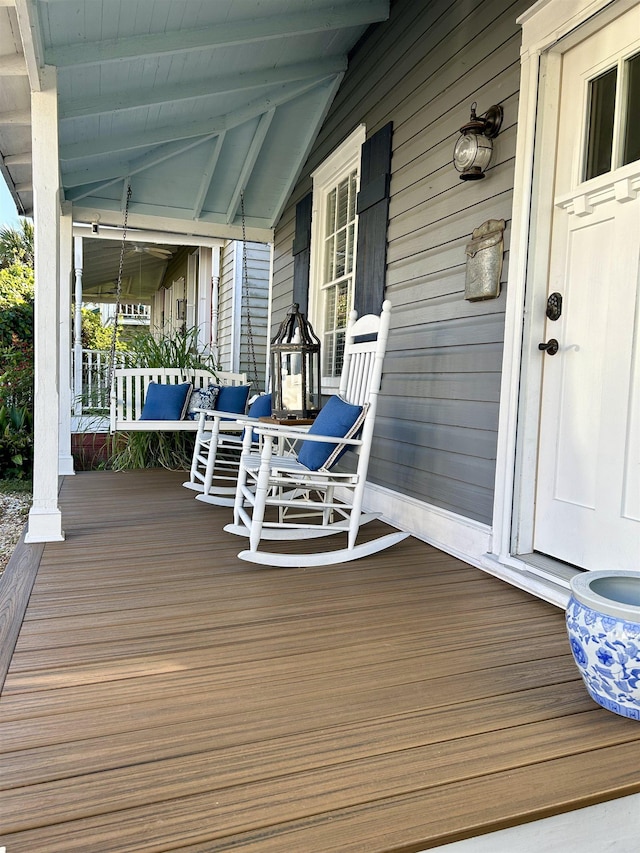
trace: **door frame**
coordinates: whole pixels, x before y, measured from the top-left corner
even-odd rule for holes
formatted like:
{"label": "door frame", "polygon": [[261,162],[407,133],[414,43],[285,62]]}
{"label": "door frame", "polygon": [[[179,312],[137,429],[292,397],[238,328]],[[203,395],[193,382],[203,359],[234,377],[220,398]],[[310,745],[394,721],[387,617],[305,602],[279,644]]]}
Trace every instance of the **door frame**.
{"label": "door frame", "polygon": [[489,571],[558,605],[565,606],[568,598],[568,581],[558,586],[557,577],[539,565],[533,565],[519,556],[532,552],[540,401],[543,360],[537,346],[544,334],[556,150],[555,141],[559,112],[561,59],[563,53],[628,10],[640,5],[639,0],[540,0],[517,20],[522,27],[521,74],[513,207],[498,434],[492,548],[484,564]]}

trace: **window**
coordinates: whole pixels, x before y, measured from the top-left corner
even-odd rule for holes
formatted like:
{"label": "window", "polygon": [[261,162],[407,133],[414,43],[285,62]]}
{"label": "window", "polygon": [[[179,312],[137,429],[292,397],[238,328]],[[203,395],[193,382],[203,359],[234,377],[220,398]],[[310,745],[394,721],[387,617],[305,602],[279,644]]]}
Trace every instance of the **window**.
{"label": "window", "polygon": [[311,243],[311,269],[309,303],[309,318],[321,341],[323,382],[331,386],[339,378],[342,366],[347,321],[353,306],[357,232],[356,198],[358,190],[361,148],[365,138],[365,128],[362,124],[348,138],[313,174],[313,209]]}
{"label": "window", "polygon": [[640,106],[640,53],[620,62],[617,66],[601,74],[589,82],[588,99],[588,116],[584,180],[588,180],[640,159],[640,132],[637,117]]}

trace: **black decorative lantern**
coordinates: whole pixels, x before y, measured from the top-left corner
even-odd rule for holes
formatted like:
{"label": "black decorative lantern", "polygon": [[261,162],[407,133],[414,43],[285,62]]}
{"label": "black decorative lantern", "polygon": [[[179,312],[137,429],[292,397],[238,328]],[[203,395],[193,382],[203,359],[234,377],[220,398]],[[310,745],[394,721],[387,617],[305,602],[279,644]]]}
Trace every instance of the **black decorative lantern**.
{"label": "black decorative lantern", "polygon": [[453,158],[455,167],[460,173],[460,180],[478,180],[485,177],[485,170],[489,164],[492,155],[493,147],[492,139],[498,135],[503,119],[503,108],[498,105],[491,106],[481,117],[476,115],[476,105],[475,101],[471,106],[470,120],[460,128],[461,135],[455,145]]}
{"label": "black decorative lantern", "polygon": [[299,305],[295,302],[271,342],[270,355],[270,368],[273,398],[272,409],[273,417],[282,420],[307,420],[315,418],[320,408],[321,387],[320,382],[320,342],[304,315],[299,312]]}

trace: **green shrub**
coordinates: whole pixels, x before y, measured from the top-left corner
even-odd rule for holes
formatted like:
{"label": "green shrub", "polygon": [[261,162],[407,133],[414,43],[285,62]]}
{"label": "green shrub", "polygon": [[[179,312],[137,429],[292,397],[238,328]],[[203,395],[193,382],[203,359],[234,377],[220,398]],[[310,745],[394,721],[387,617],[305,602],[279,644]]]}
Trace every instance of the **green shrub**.
{"label": "green shrub", "polygon": [[12,479],[19,480],[30,479],[32,475],[33,455],[33,431],[32,414],[28,407],[17,407],[2,405],[0,409],[0,479]]}
{"label": "green shrub", "polygon": [[194,433],[178,431],[170,432],[137,432],[121,433],[117,438],[126,437],[126,443],[119,442],[119,447],[109,459],[108,467],[116,471],[133,469],[162,467],[172,470],[186,470],[190,468],[193,453],[195,437]]}
{"label": "green shrub", "polygon": [[137,367],[175,367],[191,369],[202,369],[211,371],[214,375],[217,367],[212,356],[203,353],[198,350],[198,331],[196,327],[165,335],[160,335],[149,332],[139,334],[129,342],[128,350],[131,355],[130,364]]}

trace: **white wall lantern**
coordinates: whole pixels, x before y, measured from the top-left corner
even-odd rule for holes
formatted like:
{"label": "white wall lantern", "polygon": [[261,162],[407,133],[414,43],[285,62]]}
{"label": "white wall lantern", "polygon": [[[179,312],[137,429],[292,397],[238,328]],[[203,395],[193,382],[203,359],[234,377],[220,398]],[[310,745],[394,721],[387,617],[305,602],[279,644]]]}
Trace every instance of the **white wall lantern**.
{"label": "white wall lantern", "polygon": [[476,115],[476,105],[475,101],[471,106],[470,120],[460,128],[461,135],[457,141],[454,149],[453,160],[455,168],[459,171],[461,180],[479,180],[485,177],[485,170],[488,166],[491,159],[493,148],[492,139],[498,135],[503,119],[503,108],[498,105],[491,106],[481,117]]}

